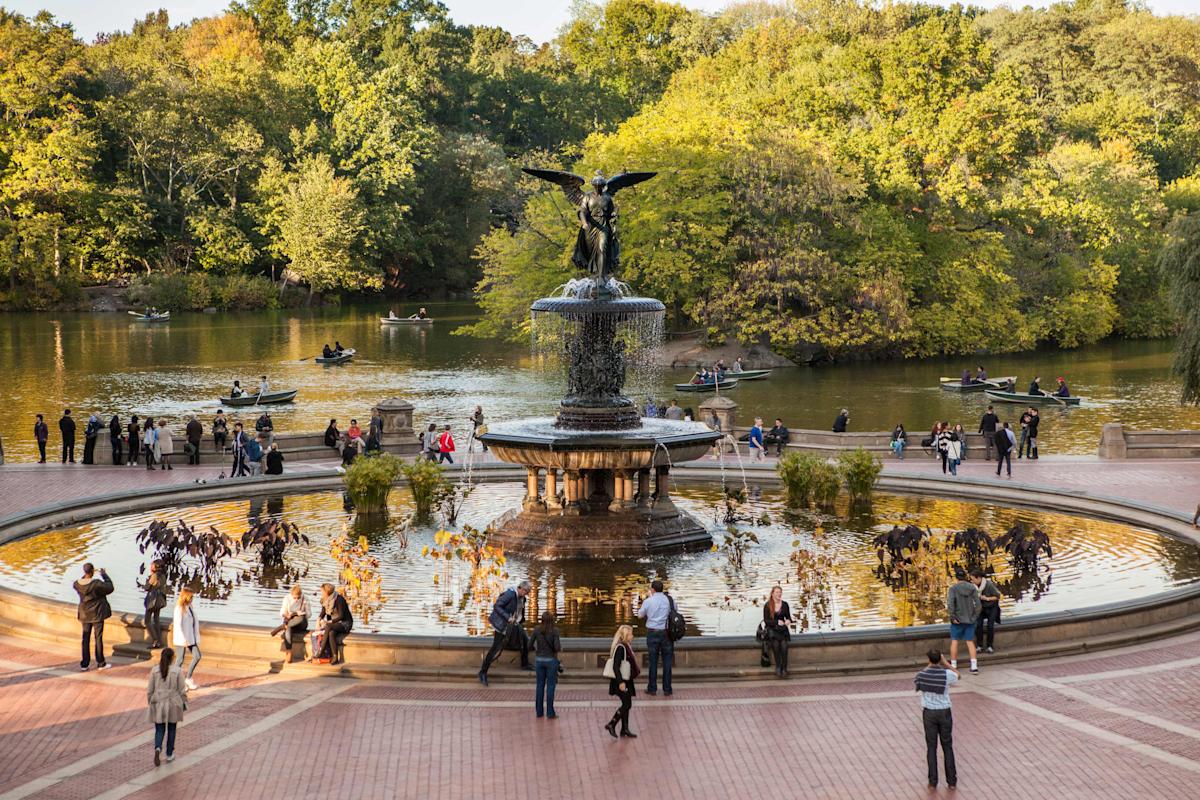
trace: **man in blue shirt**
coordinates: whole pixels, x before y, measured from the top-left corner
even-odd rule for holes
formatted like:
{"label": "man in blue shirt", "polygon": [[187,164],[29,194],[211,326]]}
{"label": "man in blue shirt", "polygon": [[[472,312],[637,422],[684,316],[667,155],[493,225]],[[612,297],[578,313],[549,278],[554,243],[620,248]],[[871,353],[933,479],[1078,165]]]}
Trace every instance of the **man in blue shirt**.
{"label": "man in blue shirt", "polygon": [[649,661],[647,693],[651,695],[657,695],[657,684],[658,662],[661,655],[663,663],[663,687],[665,696],[672,696],[672,684],[671,680],[673,653],[673,644],[668,633],[668,624],[672,601],[664,591],[664,586],[661,580],[656,579],[651,584],[651,594],[641,604],[637,613],[638,617],[646,620],[647,631],[646,639]]}
{"label": "man in blue shirt", "polygon": [[761,418],[755,418],[754,424],[749,433],[748,445],[754,460],[754,461],[760,461],[765,459],[765,452],[762,427],[763,423]]}
{"label": "man in blue shirt", "polygon": [[927,751],[928,782],[930,787],[936,787],[938,783],[937,748],[940,739],[944,757],[947,786],[954,788],[957,783],[957,777],[952,738],[952,717],[949,687],[957,683],[960,674],[945,659],[939,650],[933,648],[927,652],[928,665],[917,674],[914,680],[915,688],[921,695],[923,725]]}

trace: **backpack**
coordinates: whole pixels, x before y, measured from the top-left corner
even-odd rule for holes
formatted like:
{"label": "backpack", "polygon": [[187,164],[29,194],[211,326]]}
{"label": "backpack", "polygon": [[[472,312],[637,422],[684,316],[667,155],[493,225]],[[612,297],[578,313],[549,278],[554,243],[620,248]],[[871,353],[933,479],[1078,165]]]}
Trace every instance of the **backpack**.
{"label": "backpack", "polygon": [[672,597],[668,593],[668,598],[670,605],[667,627],[668,637],[672,643],[678,641],[686,636],[686,620],[678,611]]}

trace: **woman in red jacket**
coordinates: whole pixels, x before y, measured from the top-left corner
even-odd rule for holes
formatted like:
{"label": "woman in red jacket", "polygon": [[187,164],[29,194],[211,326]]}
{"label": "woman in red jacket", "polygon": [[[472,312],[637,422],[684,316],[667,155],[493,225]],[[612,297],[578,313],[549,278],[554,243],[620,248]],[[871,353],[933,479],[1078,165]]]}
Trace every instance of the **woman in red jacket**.
{"label": "woman in red jacket", "polygon": [[448,461],[453,464],[452,454],[455,450],[455,444],[451,432],[451,425],[446,425],[444,431],[439,437],[438,441],[440,453],[439,460],[439,464]]}

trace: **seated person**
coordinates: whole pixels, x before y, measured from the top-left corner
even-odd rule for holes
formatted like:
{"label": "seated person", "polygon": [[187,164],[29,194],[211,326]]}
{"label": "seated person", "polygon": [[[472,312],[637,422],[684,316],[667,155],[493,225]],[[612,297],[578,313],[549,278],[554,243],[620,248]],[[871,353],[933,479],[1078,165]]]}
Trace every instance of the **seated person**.
{"label": "seated person", "polygon": [[1059,377],[1056,381],[1058,385],[1055,395],[1059,397],[1071,397],[1070,392],[1068,387],[1063,378]]}
{"label": "seated person", "polygon": [[325,446],[333,448],[340,448],[341,444],[340,439],[341,434],[337,426],[336,419],[331,419],[329,425],[326,430],[324,436],[324,442]]}
{"label": "seated person", "polygon": [[245,393],[241,386],[239,381],[235,380],[232,388],[230,394],[230,398],[238,398],[242,397]]}
{"label": "seated person", "polygon": [[332,584],[326,583],[321,586],[321,600],[322,610],[320,615],[322,638],[321,650],[316,657],[321,660],[328,659],[329,663],[335,665],[343,662],[342,648],[345,639],[353,628],[353,618],[346,599],[334,589]]}
{"label": "seated person", "polygon": [[336,355],[340,355],[345,352],[345,348],[340,344],[340,341],[335,341],[335,345],[334,350]]}
{"label": "seated person", "polygon": [[409,317],[409,319],[427,319],[428,315],[426,309],[422,306],[417,313]]}
{"label": "seated person", "polygon": [[776,418],[774,425],[765,436],[764,440],[766,444],[772,444],[776,445],[776,456],[781,455],[783,449],[790,440],[790,433],[786,426],[784,426],[780,418]]}
{"label": "seated person", "polygon": [[283,455],[278,449],[276,444],[272,443],[266,455],[266,468],[265,473],[269,475],[279,475],[283,474],[283,465],[284,459]]}
{"label": "seated person", "polygon": [[394,309],[393,309],[389,311],[389,314],[388,318],[393,320],[398,318]]}
{"label": "seated person", "polygon": [[283,622],[272,631],[272,635],[282,634],[283,641],[281,648],[285,654],[285,663],[292,663],[292,646],[295,636],[304,634],[308,629],[309,608],[299,583],[291,587],[289,594],[283,598],[279,614]]}
{"label": "seated person", "polygon": [[322,357],[327,359],[332,358],[334,354],[327,342],[323,348]]}

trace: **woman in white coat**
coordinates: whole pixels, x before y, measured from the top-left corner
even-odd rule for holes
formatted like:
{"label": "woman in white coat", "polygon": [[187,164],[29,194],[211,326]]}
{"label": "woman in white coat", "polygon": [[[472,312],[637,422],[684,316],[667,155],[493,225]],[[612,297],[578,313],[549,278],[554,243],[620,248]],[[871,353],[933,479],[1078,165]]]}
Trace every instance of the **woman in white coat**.
{"label": "woman in white coat", "polygon": [[165,419],[159,419],[159,426],[155,443],[156,453],[161,463],[161,469],[166,470],[174,470],[170,464],[169,459],[173,452],[173,441],[172,434]]}
{"label": "woman in white coat", "polygon": [[[192,657],[186,676],[185,683],[188,689],[195,690],[197,686],[192,677],[201,658],[201,652],[199,646],[199,624],[193,606],[193,591],[185,586],[180,591],[174,611],[172,627],[172,643],[176,647],[191,653]],[[180,669],[182,669],[184,656],[180,655]]]}
{"label": "woman in white coat", "polygon": [[173,666],[175,651],[170,648],[164,648],[160,655],[159,663],[151,672],[147,692],[150,722],[155,725],[154,754],[154,765],[160,766],[165,737],[166,759],[169,763],[174,760],[174,749],[177,724],[182,721],[186,705],[186,688],[183,677],[178,667]]}

